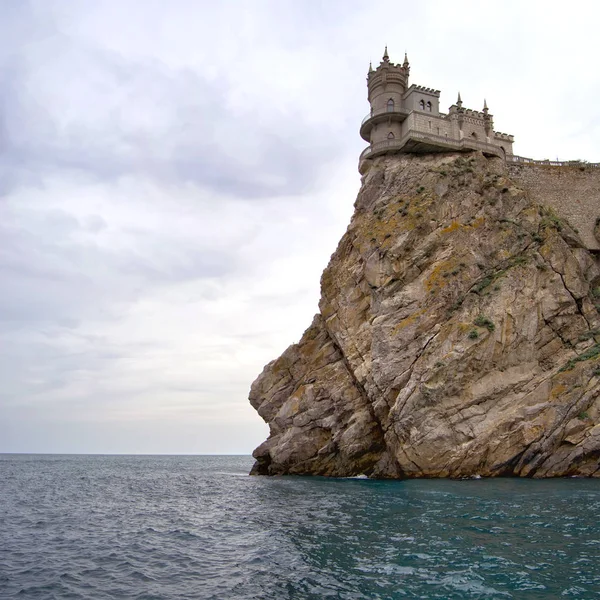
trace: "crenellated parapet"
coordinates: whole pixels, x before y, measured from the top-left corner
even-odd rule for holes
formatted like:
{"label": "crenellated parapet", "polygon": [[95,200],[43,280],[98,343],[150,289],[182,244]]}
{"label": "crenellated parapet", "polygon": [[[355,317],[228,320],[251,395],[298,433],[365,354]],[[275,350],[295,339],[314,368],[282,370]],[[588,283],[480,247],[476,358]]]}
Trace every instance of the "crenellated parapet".
{"label": "crenellated parapet", "polygon": [[440,95],[440,91],[435,89],[413,84],[411,87],[416,91],[423,92],[439,97]]}
{"label": "crenellated parapet", "polygon": [[[473,119],[478,119],[483,122],[486,117],[485,113],[481,111],[478,111],[470,109],[464,109],[460,110],[456,105],[452,105],[449,109],[449,115],[455,115],[457,116],[461,114],[464,116],[467,116]],[[488,113],[487,118],[491,118],[494,116]]]}
{"label": "crenellated parapet", "polygon": [[371,106],[372,112],[376,112],[386,109],[390,100],[395,106],[400,107],[402,104],[402,97],[408,87],[410,68],[406,55],[403,64],[395,64],[390,62],[386,47],[383,57],[378,67],[374,71],[371,66],[367,76],[368,100]]}
{"label": "crenellated parapet", "polygon": [[408,86],[409,70],[398,64],[394,64],[388,61],[382,61],[376,69],[369,72],[367,77],[369,98],[380,88],[386,89],[388,86],[396,84],[402,86],[405,91]]}

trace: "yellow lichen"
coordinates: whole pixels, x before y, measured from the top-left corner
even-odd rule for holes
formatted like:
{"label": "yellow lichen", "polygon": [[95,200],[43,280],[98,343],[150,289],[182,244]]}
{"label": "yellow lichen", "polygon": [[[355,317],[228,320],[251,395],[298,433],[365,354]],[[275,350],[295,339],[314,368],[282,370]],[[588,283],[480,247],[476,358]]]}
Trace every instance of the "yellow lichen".
{"label": "yellow lichen", "polygon": [[569,388],[568,386],[562,383],[554,383],[551,393],[551,398],[556,398],[560,396],[566,392]]}
{"label": "yellow lichen", "polygon": [[401,321],[393,328],[392,332],[394,335],[398,333],[403,329],[409,326],[415,322],[423,313],[425,313],[426,309],[422,309],[417,311],[416,311]]}
{"label": "yellow lichen", "polygon": [[485,223],[485,218],[483,217],[479,217],[472,222],[470,226],[472,228],[478,228]]}
{"label": "yellow lichen", "polygon": [[473,329],[473,325],[470,323],[461,322],[456,324],[456,329],[457,327],[458,332],[461,336],[472,329]]}
{"label": "yellow lichen", "polygon": [[458,229],[460,229],[461,225],[455,220],[453,220],[451,224],[443,229],[442,229],[440,233],[442,234],[446,234],[454,231]]}
{"label": "yellow lichen", "polygon": [[425,289],[429,292],[435,287],[441,289],[447,285],[446,279],[456,270],[457,262],[456,258],[451,258],[451,259],[437,263],[434,267],[424,283]]}

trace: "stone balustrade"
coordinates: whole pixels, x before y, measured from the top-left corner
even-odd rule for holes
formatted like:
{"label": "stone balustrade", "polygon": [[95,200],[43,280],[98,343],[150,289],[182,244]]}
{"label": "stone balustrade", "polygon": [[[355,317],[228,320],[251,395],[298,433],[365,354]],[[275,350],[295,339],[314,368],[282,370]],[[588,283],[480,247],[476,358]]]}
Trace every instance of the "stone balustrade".
{"label": "stone balustrade", "polygon": [[369,146],[360,154],[359,163],[368,158],[374,157],[391,150],[401,151],[410,141],[422,141],[424,144],[429,142],[439,147],[445,148],[449,151],[456,150],[461,151],[471,149],[479,149],[486,153],[498,156],[503,156],[501,147],[497,146],[471,138],[464,138],[460,140],[414,130],[411,130],[399,140],[393,139],[380,141]]}
{"label": "stone balustrade", "polygon": [[567,161],[552,161],[548,159],[542,160],[533,159],[514,155],[507,156],[507,162],[526,165],[554,166],[559,167],[573,167],[596,168],[600,168],[600,163],[591,163],[584,161],[575,160]]}
{"label": "stone balustrade", "polygon": [[373,111],[364,117],[361,123],[361,127],[368,121],[374,117],[382,115],[387,114],[393,117],[396,114],[400,114],[404,119],[411,111],[405,108],[396,108],[392,111],[388,110],[386,106],[385,108],[379,110]]}
{"label": "stone balustrade", "polygon": [[[400,140],[391,139],[378,142],[364,149],[359,158],[359,162],[382,154],[389,150],[402,150],[410,140],[421,140],[425,142],[430,141],[446,147],[450,150],[460,150],[477,149],[502,157],[500,147],[467,137],[459,140],[412,130]],[[592,163],[576,160],[564,161],[540,160],[514,155],[506,155],[506,161],[511,164],[532,165],[560,167],[572,167],[600,169],[600,163]]]}

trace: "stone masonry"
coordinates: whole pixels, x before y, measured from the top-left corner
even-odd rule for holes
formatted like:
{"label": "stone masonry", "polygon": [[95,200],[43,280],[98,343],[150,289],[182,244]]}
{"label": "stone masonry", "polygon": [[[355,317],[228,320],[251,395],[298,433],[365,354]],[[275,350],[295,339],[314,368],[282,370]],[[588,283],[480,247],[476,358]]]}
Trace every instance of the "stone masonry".
{"label": "stone masonry", "polygon": [[513,162],[508,162],[508,169],[511,179],[519,183],[533,201],[551,208],[559,217],[567,220],[578,233],[588,250],[600,251],[600,241],[594,231],[596,224],[600,218],[600,168],[594,165],[564,163],[559,165],[547,165],[540,161],[533,161],[528,164]]}

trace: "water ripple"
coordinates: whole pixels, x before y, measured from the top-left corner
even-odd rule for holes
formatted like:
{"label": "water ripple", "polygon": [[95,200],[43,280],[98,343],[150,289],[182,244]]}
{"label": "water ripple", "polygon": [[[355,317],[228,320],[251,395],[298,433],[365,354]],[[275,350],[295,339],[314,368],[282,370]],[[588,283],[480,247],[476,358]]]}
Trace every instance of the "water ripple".
{"label": "water ripple", "polygon": [[600,598],[600,481],[578,480],[529,481],[507,480],[379,482],[360,479],[258,478],[245,476],[251,464],[250,457],[0,456],[0,598],[151,599],[382,599],[410,598],[485,599]]}

